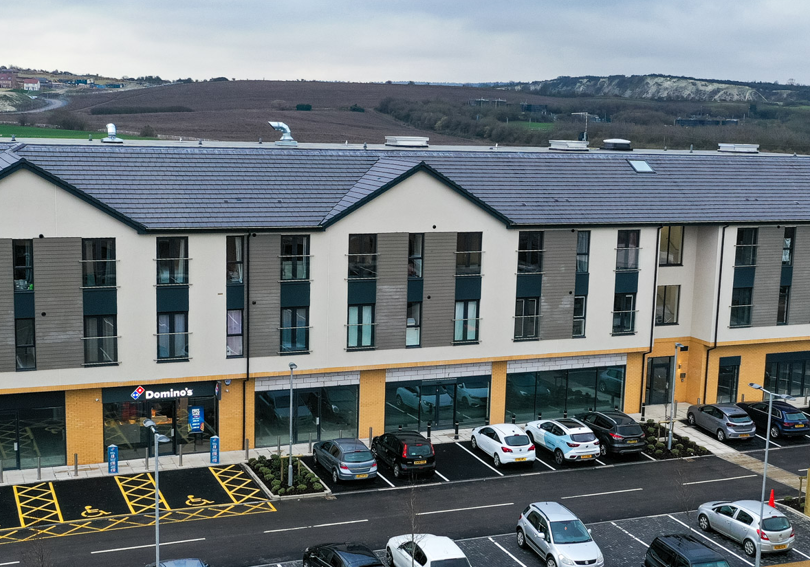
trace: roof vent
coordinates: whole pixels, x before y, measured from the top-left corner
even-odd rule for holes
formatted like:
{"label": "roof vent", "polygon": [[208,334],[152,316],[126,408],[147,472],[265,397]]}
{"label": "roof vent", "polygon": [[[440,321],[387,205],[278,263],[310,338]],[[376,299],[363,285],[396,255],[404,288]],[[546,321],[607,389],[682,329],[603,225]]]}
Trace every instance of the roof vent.
{"label": "roof vent", "polygon": [[408,147],[428,147],[429,137],[411,136],[386,136],[385,146]]}
{"label": "roof vent", "polygon": [[755,153],[759,153],[759,144],[746,144],[724,143],[718,143],[718,152],[737,153],[745,153],[750,154]]}
{"label": "roof vent", "polygon": [[563,151],[588,151],[588,140],[549,140],[549,149]]}
{"label": "roof vent", "polygon": [[282,132],[282,136],[280,140],[275,142],[275,145],[279,146],[296,147],[298,144],[291,135],[291,131],[289,127],[285,123],[281,122],[277,122],[269,121],[269,125],[274,129],[278,131]]}
{"label": "roof vent", "polygon": [[103,143],[123,143],[123,139],[117,137],[117,133],[116,126],[112,123],[106,124],[106,127],[108,136],[100,141]]}
{"label": "roof vent", "polygon": [[617,151],[632,151],[633,149],[631,143],[631,141],[623,139],[605,139],[601,147],[602,150]]}

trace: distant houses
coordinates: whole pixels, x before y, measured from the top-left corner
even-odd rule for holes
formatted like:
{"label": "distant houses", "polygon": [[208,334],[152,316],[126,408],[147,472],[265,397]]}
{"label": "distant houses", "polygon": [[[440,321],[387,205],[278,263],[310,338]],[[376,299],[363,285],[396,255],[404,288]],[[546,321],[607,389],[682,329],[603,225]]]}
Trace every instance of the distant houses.
{"label": "distant houses", "polygon": [[40,91],[41,87],[40,80],[35,78],[27,78],[22,81],[23,85],[23,89],[26,91]]}
{"label": "distant houses", "polygon": [[14,72],[2,72],[0,75],[0,88],[10,88],[8,89],[18,88],[18,83],[17,74]]}

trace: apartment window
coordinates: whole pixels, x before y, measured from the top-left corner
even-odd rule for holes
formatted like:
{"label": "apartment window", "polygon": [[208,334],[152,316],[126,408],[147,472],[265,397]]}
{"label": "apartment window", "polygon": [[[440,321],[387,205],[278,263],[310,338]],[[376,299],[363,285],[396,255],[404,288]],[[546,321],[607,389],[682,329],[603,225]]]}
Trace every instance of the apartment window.
{"label": "apartment window", "polygon": [[577,231],[577,256],[576,273],[589,273],[589,257],[590,235],[590,231]]}
{"label": "apartment window", "polygon": [[758,232],[756,228],[739,228],[737,234],[735,261],[735,266],[756,266],[757,240]]}
{"label": "apartment window", "polygon": [[790,286],[781,286],[780,289],[778,303],[777,320],[777,324],[783,325],[788,324],[788,319],[790,296]]}
{"label": "apartment window", "polygon": [[656,313],[656,325],[674,325],[678,323],[679,296],[680,286],[676,285],[669,286],[657,286]]}
{"label": "apartment window", "polygon": [[419,278],[423,277],[423,250],[424,234],[409,234],[408,271],[408,277]]}
{"label": "apartment window", "polygon": [[15,291],[33,291],[34,287],[33,270],[33,245],[32,240],[13,240],[13,257],[14,287]]}
{"label": "apartment window", "polygon": [[34,325],[34,319],[15,319],[15,326],[16,352],[16,366],[17,370],[31,370],[36,369],[35,340]]}
{"label": "apartment window", "polygon": [[188,269],[188,239],[184,237],[157,238],[157,283],[166,285],[189,284]]}
{"label": "apartment window", "polygon": [[478,232],[471,232],[467,233],[457,233],[457,240],[456,263],[456,275],[479,275],[481,271],[482,245],[482,233]]}
{"label": "apartment window", "polygon": [[521,298],[516,300],[515,313],[515,319],[514,340],[529,340],[539,338],[539,299],[535,298]]}
{"label": "apartment window", "polygon": [[587,296],[575,296],[574,300],[573,319],[573,331],[572,333],[573,337],[585,337],[586,306],[587,304]]}
{"label": "apartment window", "polygon": [[752,294],[753,288],[748,287],[744,288],[733,288],[730,319],[730,327],[750,326],[751,322],[752,304]]}
{"label": "apartment window", "polygon": [[189,357],[187,322],[187,313],[183,312],[158,314],[157,353],[158,360],[188,359]]}
{"label": "apartment window", "polygon": [[281,353],[308,351],[308,307],[295,307],[293,308],[283,308],[281,316]]}
{"label": "apartment window", "polygon": [[793,258],[795,243],[795,235],[796,227],[786,227],[784,233],[784,237],[782,255],[782,266],[793,266]]}
{"label": "apartment window", "polygon": [[619,230],[618,233],[616,270],[638,270],[638,260],[640,231],[636,230]]}
{"label": "apartment window", "polygon": [[226,269],[227,283],[232,284],[242,284],[244,281],[244,236],[226,236]]}
{"label": "apartment window", "polygon": [[84,318],[84,357],[86,365],[107,364],[117,363],[117,332],[115,315],[106,315],[104,316],[88,316]]}
{"label": "apartment window", "polygon": [[351,305],[348,311],[348,333],[347,346],[349,349],[370,348],[374,347],[374,305]]}
{"label": "apartment window", "polygon": [[454,330],[454,342],[472,342],[478,340],[478,300],[469,300],[467,301],[457,301],[455,309]]}
{"label": "apartment window", "polygon": [[634,333],[635,313],[635,294],[630,294],[623,293],[614,295],[613,326],[613,335]]}
{"label": "apartment window", "polygon": [[406,332],[406,346],[413,347],[421,345],[421,314],[422,302],[409,302],[407,305]]}
{"label": "apartment window", "polygon": [[116,285],[116,267],[115,238],[100,238],[98,239],[83,239],[82,244],[82,253],[83,287],[112,287]]}
{"label": "apartment window", "polygon": [[309,262],[310,258],[309,249],[309,235],[283,235],[281,238],[281,280],[305,280],[309,279]]}
{"label": "apartment window", "polygon": [[519,234],[518,259],[518,273],[529,273],[527,274],[540,273],[543,271],[543,231],[521,231]]}
{"label": "apartment window", "polygon": [[239,357],[243,356],[243,309],[227,310],[226,322],[226,330],[227,334],[226,341],[226,357]]}
{"label": "apartment window", "polygon": [[348,277],[353,279],[358,278],[376,278],[377,244],[377,234],[354,234],[349,236]]}
{"label": "apartment window", "polygon": [[682,265],[682,258],[683,236],[684,226],[666,226],[661,229],[659,253],[659,265],[663,266],[672,265]]}

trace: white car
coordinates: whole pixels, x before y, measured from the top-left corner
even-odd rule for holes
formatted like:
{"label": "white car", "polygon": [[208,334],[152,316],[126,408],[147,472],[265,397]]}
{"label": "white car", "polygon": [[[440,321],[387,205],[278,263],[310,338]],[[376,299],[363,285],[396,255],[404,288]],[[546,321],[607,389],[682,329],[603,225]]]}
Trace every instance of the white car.
{"label": "white car", "polygon": [[513,424],[498,424],[474,428],[472,433],[471,442],[473,449],[477,448],[492,457],[495,468],[505,463],[532,463],[536,458],[535,446],[530,439],[520,428]]}
{"label": "white car", "polygon": [[568,418],[554,420],[550,419],[529,422],[524,431],[534,443],[552,452],[556,462],[559,466],[568,461],[594,461],[600,454],[600,444],[592,430],[583,423],[575,419]]}
{"label": "white car", "polygon": [[389,540],[386,546],[386,554],[387,564],[391,567],[411,567],[416,564],[422,567],[470,567],[470,563],[464,554],[454,541],[447,537],[427,534],[407,534],[393,537]]}

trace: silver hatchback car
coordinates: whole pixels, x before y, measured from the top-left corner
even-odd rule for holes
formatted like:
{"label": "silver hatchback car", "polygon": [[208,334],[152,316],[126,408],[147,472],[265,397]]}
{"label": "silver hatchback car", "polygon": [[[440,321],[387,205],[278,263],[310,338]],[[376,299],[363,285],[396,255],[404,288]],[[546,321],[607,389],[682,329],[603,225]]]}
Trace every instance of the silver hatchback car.
{"label": "silver hatchback car", "polygon": [[[715,531],[742,544],[746,555],[755,556],[757,543],[761,539],[758,535],[760,502],[751,500],[741,500],[736,502],[720,501],[713,501],[705,503],[698,508],[698,526],[705,531]],[[766,504],[763,509],[763,534],[761,538],[762,553],[785,552],[791,549],[795,541],[795,533],[787,517],[780,511]]]}
{"label": "silver hatchback car", "polygon": [[756,432],[756,426],[747,413],[734,404],[705,404],[703,405],[693,405],[688,408],[687,419],[690,425],[699,427],[709,432],[722,442],[728,439],[752,439]]}
{"label": "silver hatchback car", "polygon": [[589,531],[585,526],[570,510],[556,502],[536,502],[529,505],[520,516],[516,529],[517,545],[523,549],[530,548],[539,555],[547,567],[554,567],[566,565],[587,565],[593,567],[603,567],[604,558],[597,544],[593,540]]}

